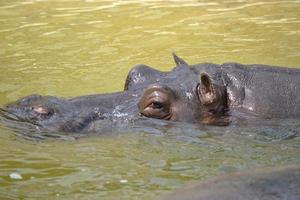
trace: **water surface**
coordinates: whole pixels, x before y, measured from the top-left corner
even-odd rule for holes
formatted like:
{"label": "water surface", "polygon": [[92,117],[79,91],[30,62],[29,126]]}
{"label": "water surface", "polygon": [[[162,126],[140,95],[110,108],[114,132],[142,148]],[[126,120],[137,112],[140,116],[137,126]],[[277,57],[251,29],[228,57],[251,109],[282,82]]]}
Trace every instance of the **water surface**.
{"label": "water surface", "polygon": [[[300,67],[300,1],[294,1],[176,1],[130,1],[66,0],[56,1],[52,0],[32,1],[11,0],[0,2],[0,105],[33,93],[66,97],[117,91],[122,90],[126,74],[134,64],[144,63],[161,70],[170,70],[174,65],[170,54],[175,51],[191,64],[205,62],[221,63],[232,61],[248,64],[255,63],[295,67]],[[0,199],[155,199],[163,193],[180,186],[188,181],[203,179],[222,173],[269,165],[286,165],[300,163],[299,121],[286,121],[259,126],[248,126],[223,128],[197,127],[190,125],[179,125],[157,124],[151,129],[144,130],[137,127],[128,130],[99,133],[99,135],[78,139],[66,136],[67,139],[29,140],[7,127],[0,126]],[[21,179],[14,179],[13,173],[19,174]]]}

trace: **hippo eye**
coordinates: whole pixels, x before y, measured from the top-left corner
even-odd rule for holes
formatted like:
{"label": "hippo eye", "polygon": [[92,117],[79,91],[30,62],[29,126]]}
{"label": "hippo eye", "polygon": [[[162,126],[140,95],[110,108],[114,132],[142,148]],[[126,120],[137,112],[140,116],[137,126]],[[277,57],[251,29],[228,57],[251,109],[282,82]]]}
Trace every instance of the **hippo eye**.
{"label": "hippo eye", "polygon": [[153,86],[150,88],[146,89],[138,105],[141,114],[147,117],[155,118],[160,119],[164,119],[168,120],[172,118],[172,112],[171,105],[173,101],[174,98],[172,92],[164,88],[157,86]]}
{"label": "hippo eye", "polygon": [[164,106],[162,102],[153,102],[149,105],[147,106],[150,107],[153,109],[163,109]]}

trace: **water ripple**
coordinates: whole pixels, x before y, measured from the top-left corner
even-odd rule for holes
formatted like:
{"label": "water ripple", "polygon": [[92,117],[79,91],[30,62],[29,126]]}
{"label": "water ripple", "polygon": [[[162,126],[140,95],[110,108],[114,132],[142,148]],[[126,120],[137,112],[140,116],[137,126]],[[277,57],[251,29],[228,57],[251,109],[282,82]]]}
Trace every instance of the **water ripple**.
{"label": "water ripple", "polygon": [[[0,76],[0,101],[2,105],[33,93],[66,97],[123,90],[124,79],[132,66],[142,62],[159,70],[170,70],[174,64],[170,54],[175,51],[191,64],[203,62],[223,63],[229,61],[248,63],[262,63],[286,66],[299,66],[299,1],[264,1],[254,0],[250,1],[194,0],[183,1],[179,0],[162,1],[158,0],[105,0],[27,0],[22,2],[18,0],[1,1],[0,12],[0,46],[1,71]],[[265,126],[201,127],[184,124],[177,125],[163,121],[150,124],[143,122],[127,125],[121,123],[94,135],[55,133],[37,133],[35,125],[29,128],[25,125],[14,125],[12,130],[3,124],[8,124],[0,115],[0,197],[41,199],[45,197],[52,199],[102,199],[151,199],[157,199],[158,194],[176,187],[189,180],[212,176],[221,171],[273,164],[282,164],[299,163],[299,143],[300,133],[299,120],[294,125],[276,123]],[[9,173],[18,172],[23,176],[22,180],[9,179]]]}
{"label": "water ripple", "polygon": [[245,9],[251,7],[255,7],[265,5],[284,4],[291,3],[299,4],[299,1],[283,1],[285,2],[279,1],[276,1],[272,2],[260,2],[250,3],[243,5],[230,8],[213,8],[208,9],[208,11],[219,12],[224,12],[240,10]]}

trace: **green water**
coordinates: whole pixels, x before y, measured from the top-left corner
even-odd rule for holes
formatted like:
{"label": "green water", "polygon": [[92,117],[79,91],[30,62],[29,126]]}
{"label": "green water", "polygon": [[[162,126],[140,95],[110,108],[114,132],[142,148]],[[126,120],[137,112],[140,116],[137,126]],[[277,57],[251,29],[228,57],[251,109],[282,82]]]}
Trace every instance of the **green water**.
{"label": "green water", "polygon": [[[300,67],[300,1],[191,1],[102,1],[92,0],[80,1],[64,0],[20,1],[14,0],[8,1],[0,0],[0,105],[33,93],[66,97],[116,91],[122,90],[126,74],[132,66],[139,63],[144,63],[161,70],[170,70],[174,65],[170,54],[175,51],[191,64],[205,62],[221,63],[231,61],[246,63],[256,63],[296,67]],[[188,138],[172,137],[172,131],[162,135],[133,132],[119,135],[94,137],[77,140],[48,140],[41,142],[26,140],[17,136],[7,128],[0,125],[0,199],[157,199],[160,195],[189,181],[203,179],[221,173],[262,166],[300,163],[299,137],[282,140],[262,139],[249,132],[240,135],[227,132],[215,135],[199,132]],[[22,179],[14,179],[8,176],[15,172],[21,175]]]}

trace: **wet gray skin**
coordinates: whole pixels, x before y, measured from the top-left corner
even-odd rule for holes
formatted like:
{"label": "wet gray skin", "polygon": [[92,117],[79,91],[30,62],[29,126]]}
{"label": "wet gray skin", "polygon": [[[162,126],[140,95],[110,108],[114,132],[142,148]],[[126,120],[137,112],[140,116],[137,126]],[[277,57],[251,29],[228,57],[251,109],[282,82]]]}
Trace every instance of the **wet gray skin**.
{"label": "wet gray skin", "polygon": [[99,120],[114,120],[119,118],[121,119],[126,116],[127,120],[133,119],[138,117],[138,110],[136,107],[138,100],[134,92],[127,92],[125,93],[118,93],[98,95],[83,96],[70,99],[66,99],[49,96],[33,95],[23,98],[15,103],[9,104],[4,108],[6,117],[16,121],[26,122],[34,125],[41,130],[71,132],[90,132],[95,131],[94,123]]}
{"label": "wet gray skin", "polygon": [[180,121],[203,124],[226,125],[237,119],[278,118],[296,118],[300,116],[300,69],[281,68],[261,65],[243,65],[235,63],[230,63],[219,65],[209,63],[193,65],[188,65],[185,61],[174,54],[176,67],[169,72],[161,72],[145,65],[137,65],[128,74],[123,92],[78,97],[67,99],[48,96],[32,95],[10,104],[6,105],[2,112],[5,117],[17,121],[27,122],[34,125],[39,129],[48,131],[79,132],[97,132],[103,128],[101,121],[135,121],[142,118],[152,118],[175,121]]}
{"label": "wet gray skin", "polygon": [[253,200],[257,199],[264,200],[300,200],[300,166],[287,166],[285,167],[265,168],[257,170],[253,170],[246,172],[242,172],[219,176],[203,181],[192,183],[162,198],[162,200]]}
{"label": "wet gray skin", "polygon": [[[140,65],[135,67],[130,71],[125,84],[125,90],[133,90],[137,88],[142,88],[146,85],[159,84],[167,85],[176,79],[180,80],[174,83],[187,90],[186,94],[190,93],[197,96],[201,109],[201,116],[200,120],[203,122],[216,120],[221,116],[227,115],[239,118],[243,117],[248,118],[300,118],[300,69],[278,67],[258,64],[250,65],[244,65],[237,63],[227,63],[219,65],[215,64],[207,63],[192,65],[187,64],[184,60],[175,55],[174,56],[177,67],[170,72],[161,72],[153,69],[145,65]],[[190,88],[196,85],[195,91],[193,94]]]}

